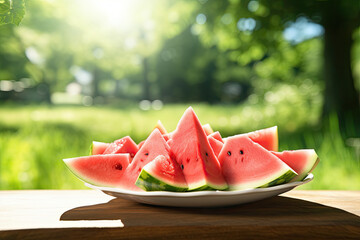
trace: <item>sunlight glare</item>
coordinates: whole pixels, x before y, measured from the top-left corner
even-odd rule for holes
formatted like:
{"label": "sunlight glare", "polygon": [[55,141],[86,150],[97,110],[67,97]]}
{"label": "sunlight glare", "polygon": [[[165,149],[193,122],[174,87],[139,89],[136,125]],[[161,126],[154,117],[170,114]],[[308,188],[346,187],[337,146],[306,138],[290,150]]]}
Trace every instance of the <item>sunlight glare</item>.
{"label": "sunlight glare", "polygon": [[138,17],[136,13],[139,9],[139,1],[135,0],[89,0],[91,1],[86,1],[89,17],[96,18],[100,22],[104,23],[106,27],[118,29],[124,31],[129,31],[133,28]]}

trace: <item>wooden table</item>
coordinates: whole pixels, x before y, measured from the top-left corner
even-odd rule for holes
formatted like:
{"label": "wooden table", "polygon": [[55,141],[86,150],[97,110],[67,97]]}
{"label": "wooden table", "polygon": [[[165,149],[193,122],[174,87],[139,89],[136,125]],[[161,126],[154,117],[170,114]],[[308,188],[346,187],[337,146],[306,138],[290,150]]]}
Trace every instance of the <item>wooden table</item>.
{"label": "wooden table", "polygon": [[360,191],[291,191],[283,195],[260,201],[232,207],[207,209],[157,207],[140,204],[126,200],[113,198],[100,192],[92,190],[29,190],[25,191],[0,191],[0,239],[126,239],[133,238],[140,239],[144,238],[151,239],[263,239],[273,238],[278,239],[360,239]]}

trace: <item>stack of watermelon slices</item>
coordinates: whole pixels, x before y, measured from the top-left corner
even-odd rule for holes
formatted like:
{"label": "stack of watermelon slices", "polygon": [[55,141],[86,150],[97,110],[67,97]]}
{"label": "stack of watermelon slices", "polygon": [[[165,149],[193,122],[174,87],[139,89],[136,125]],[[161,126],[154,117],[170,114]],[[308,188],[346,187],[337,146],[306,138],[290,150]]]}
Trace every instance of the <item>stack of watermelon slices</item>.
{"label": "stack of watermelon slices", "polygon": [[276,126],[244,134],[236,135],[223,139],[219,132],[214,132],[209,124],[201,125],[199,120],[192,108],[189,107],[180,120],[175,131],[168,133],[160,120],[147,139],[137,144],[128,136],[110,143],[93,142],[90,156],[63,159],[70,170],[81,179],[94,185],[113,187],[136,191],[172,191],[176,192],[210,190],[241,190],[267,187],[295,181],[301,181],[315,168],[319,161],[317,154],[313,149],[308,149],[278,152],[278,135]]}

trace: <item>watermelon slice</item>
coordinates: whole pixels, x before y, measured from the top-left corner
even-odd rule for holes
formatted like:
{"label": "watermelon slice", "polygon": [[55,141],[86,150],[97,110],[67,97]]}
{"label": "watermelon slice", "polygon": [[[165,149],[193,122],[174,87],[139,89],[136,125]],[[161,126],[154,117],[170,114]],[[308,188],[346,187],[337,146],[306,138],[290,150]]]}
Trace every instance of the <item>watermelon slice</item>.
{"label": "watermelon slice", "polygon": [[169,135],[167,131],[160,120],[159,119],[155,127],[155,128],[159,129],[159,130],[163,136],[166,141],[169,140]]}
{"label": "watermelon slice", "polygon": [[180,192],[187,191],[187,184],[182,171],[180,167],[176,161],[168,157],[161,155],[150,162],[144,166],[136,182],[137,186],[147,191],[169,191]]}
{"label": "watermelon slice", "polygon": [[115,141],[108,146],[103,153],[104,154],[108,154],[125,153],[129,153],[132,160],[133,156],[134,157],[138,150],[138,147],[136,143],[128,136],[124,137]]}
{"label": "watermelon slice", "polygon": [[138,149],[140,149],[143,145],[145,141],[144,139],[143,141],[141,141],[138,145]]}
{"label": "watermelon slice", "polygon": [[210,125],[211,124],[206,124],[202,126],[202,127],[204,131],[207,136],[215,132],[213,130]]}
{"label": "watermelon slice", "polygon": [[270,151],[278,151],[278,133],[277,126],[273,126],[275,127],[272,127],[255,131],[254,132],[250,132],[246,134],[251,140],[259,144],[265,148]]}
{"label": "watermelon slice", "polygon": [[205,133],[196,115],[191,107],[189,107],[180,120],[175,131],[173,132],[172,137],[168,142],[172,152],[176,160],[182,169],[190,191],[194,190],[215,189],[223,190],[227,188],[227,185],[223,176],[222,175],[219,163],[208,141]]}
{"label": "watermelon slice", "polygon": [[103,154],[106,149],[110,144],[111,143],[105,143],[101,142],[93,141],[90,149],[90,155],[92,155]]}
{"label": "watermelon slice", "polygon": [[117,187],[122,178],[123,175],[129,164],[130,158],[129,154],[108,154],[106,155],[96,155],[80,157],[64,159],[63,160],[69,169],[78,177],[86,182],[99,186]]}
{"label": "watermelon slice", "polygon": [[275,155],[293,169],[298,175],[292,180],[290,181],[302,181],[307,175],[310,172],[315,168],[320,160],[317,155],[316,152],[312,149],[303,149],[301,150],[297,150],[278,152],[271,152]]}
{"label": "watermelon slice", "polygon": [[[168,133],[164,126],[160,120],[159,119],[157,123],[154,128],[154,129],[158,129],[163,136],[166,141],[169,140],[170,134],[172,133]],[[138,145],[138,149],[140,149],[144,143],[146,141],[141,141]]]}
{"label": "watermelon slice", "polygon": [[223,143],[220,141],[214,138],[214,137],[210,135],[208,136],[207,136],[209,143],[213,150],[216,157],[218,157],[221,150],[223,146]]}
{"label": "watermelon slice", "polygon": [[223,138],[222,140],[221,134],[217,131],[207,136],[210,136],[223,143],[224,143]]}
{"label": "watermelon slice", "polygon": [[[207,136],[214,133],[213,129],[211,128],[210,124],[204,124],[206,125],[202,125],[202,127],[206,135]],[[166,141],[167,141],[172,138],[172,134],[173,135],[175,131],[172,132],[164,134],[163,135]]]}
{"label": "watermelon slice", "polygon": [[261,187],[266,187],[288,182],[297,175],[290,167],[273,154],[258,144],[254,142],[246,135],[238,135],[227,138],[221,151],[219,157],[219,161],[221,165],[224,176],[229,186],[229,190],[239,190],[256,188]]}
{"label": "watermelon slice", "polygon": [[160,120],[158,120],[157,125],[156,123],[155,128],[160,129],[158,130],[162,133],[161,134],[165,135],[163,134],[168,134],[168,133],[166,129]]}
{"label": "watermelon slice", "polygon": [[169,141],[167,140],[171,139],[173,132],[165,134],[163,136],[166,141]]}
{"label": "watermelon slice", "polygon": [[141,189],[135,185],[135,183],[141,171],[145,165],[155,159],[157,156],[162,155],[167,158],[171,158],[169,152],[170,150],[168,145],[159,130],[155,128],[148,138],[145,141],[143,145],[140,149],[135,156],[133,160],[127,168],[121,183],[121,187],[130,190],[135,190],[139,191]]}

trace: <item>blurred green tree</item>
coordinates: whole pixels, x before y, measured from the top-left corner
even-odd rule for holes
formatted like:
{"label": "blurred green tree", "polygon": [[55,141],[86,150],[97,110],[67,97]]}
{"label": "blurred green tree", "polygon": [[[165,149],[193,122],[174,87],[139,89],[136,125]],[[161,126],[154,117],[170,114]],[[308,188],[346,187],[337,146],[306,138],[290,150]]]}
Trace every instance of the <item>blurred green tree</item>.
{"label": "blurred green tree", "polygon": [[[119,86],[126,85],[127,77],[142,72],[142,75],[136,75],[142,79],[141,84],[142,93],[135,98],[151,99],[152,78],[149,71],[148,58],[160,49],[164,40],[177,34],[185,27],[189,25],[187,20],[196,3],[192,2],[159,0],[150,2],[146,1],[114,1],[110,0],[102,1],[49,1],[33,0],[26,3],[27,15],[20,27],[14,29],[12,35],[17,36],[23,48],[22,54],[32,67],[28,74],[39,83],[43,84],[48,91],[48,96],[55,91],[63,91],[70,82],[79,81],[79,76],[84,78],[84,93],[93,97],[102,96],[106,97],[113,93],[117,96],[122,95],[117,92],[122,90]],[[15,1],[3,1],[0,12],[11,16],[15,14]],[[8,17],[3,19],[1,23],[11,23],[13,18]],[[5,45],[11,38],[4,38]],[[13,23],[19,24],[17,20]],[[4,25],[3,29],[9,27]]]}
{"label": "blurred green tree", "polygon": [[[75,79],[70,70],[72,66],[79,67],[90,74],[91,78],[87,94],[97,97],[102,95],[107,96],[118,84],[129,76],[142,71],[142,99],[151,99],[150,93],[151,85],[149,74],[148,58],[160,49],[164,40],[177,34],[188,24],[186,18],[190,15],[195,4],[190,2],[183,2],[158,0],[150,2],[138,1],[67,1],[55,2],[33,1],[27,6],[28,16],[23,23],[22,27],[28,30],[19,29],[18,33],[22,36],[27,46],[34,46],[44,58],[43,71],[48,80],[51,90],[64,89],[64,86]],[[104,85],[112,86],[104,92]],[[39,41],[40,34],[43,39]],[[72,8],[67,7],[73,4]],[[112,80],[110,85],[108,80]]]}
{"label": "blurred green tree", "polygon": [[219,57],[218,52],[214,49],[207,49],[202,45],[197,36],[192,34],[189,26],[188,28],[173,38],[166,41],[161,50],[155,57],[155,70],[157,77],[157,81],[160,92],[159,97],[167,102],[177,102],[204,101],[212,103],[220,100],[220,93],[216,93],[219,85],[215,78],[216,64],[216,58]]}
{"label": "blurred green tree", "polygon": [[0,25],[10,23],[14,24],[19,25],[25,14],[25,4],[24,0],[0,0]]}
{"label": "blurred green tree", "polygon": [[[204,0],[194,1],[170,1],[166,0],[148,1],[48,1],[34,0],[26,2],[27,14],[20,27],[14,28],[8,24],[1,27],[0,63],[2,67],[0,71],[2,79],[19,79],[28,75],[39,83],[43,83],[50,101],[50,93],[64,90],[69,83],[77,81],[84,85],[84,93],[93,97],[113,95],[119,97],[124,96],[136,99],[151,99],[156,96],[168,101],[238,102],[252,94],[264,95],[282,83],[293,84],[300,86],[303,82],[325,86],[324,94],[323,115],[324,119],[332,112],[336,112],[343,127],[349,119],[357,126],[360,119],[359,94],[355,87],[353,73],[351,66],[351,50],[353,43],[353,35],[359,26],[359,2],[354,0],[298,1],[231,0],[225,1]],[[24,13],[24,0],[0,0],[0,23],[19,23]],[[285,36],[295,26],[304,24],[316,24],[319,37],[306,40],[306,36],[296,36],[289,40]],[[320,75],[323,68],[326,75]]]}
{"label": "blurred green tree", "polygon": [[[289,1],[275,0],[271,1],[259,0],[243,0],[215,1],[204,1],[199,11],[206,16],[208,22],[201,27],[208,33],[201,35],[202,41],[209,46],[216,46],[225,51],[233,52],[238,58],[239,63],[247,64],[253,61],[264,60],[262,59],[279,55],[286,56],[287,48],[283,48],[284,44],[282,35],[289,24],[303,18],[319,24],[324,28],[323,49],[323,66],[324,73],[323,77],[325,84],[323,111],[324,120],[333,112],[337,114],[341,126],[346,130],[347,125],[355,126],[358,137],[360,133],[360,115],[359,94],[355,87],[353,72],[351,66],[351,52],[354,40],[354,35],[360,24],[360,2],[356,0],[349,0],[339,1],[335,0],[315,1],[310,0],[296,1]],[[279,59],[278,64],[282,67],[286,67],[287,63],[285,58]],[[293,67],[299,66],[295,59]]]}

